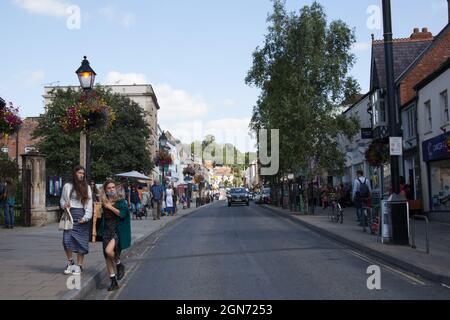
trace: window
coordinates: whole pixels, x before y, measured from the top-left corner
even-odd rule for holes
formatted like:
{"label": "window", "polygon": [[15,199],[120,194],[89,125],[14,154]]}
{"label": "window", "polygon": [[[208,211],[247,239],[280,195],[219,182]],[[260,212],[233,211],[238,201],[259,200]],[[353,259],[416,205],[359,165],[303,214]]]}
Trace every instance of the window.
{"label": "window", "polygon": [[440,94],[441,109],[443,112],[443,118],[442,120],[444,124],[448,123],[450,120],[449,112],[448,99],[448,95],[447,90]]}
{"label": "window", "polygon": [[415,107],[412,107],[402,112],[402,122],[404,137],[405,139],[409,139],[415,137],[416,133],[415,128]]}
{"label": "window", "polygon": [[373,120],[373,125],[376,126],[381,125],[385,125],[386,119],[386,111],[385,102],[383,98],[381,96],[380,92],[376,92],[372,97],[371,105],[373,106],[373,116],[372,114]]}
{"label": "window", "polygon": [[425,101],[425,116],[424,118],[426,122],[425,125],[425,131],[428,132],[432,131],[432,120],[431,105],[431,101],[427,101],[426,103]]}

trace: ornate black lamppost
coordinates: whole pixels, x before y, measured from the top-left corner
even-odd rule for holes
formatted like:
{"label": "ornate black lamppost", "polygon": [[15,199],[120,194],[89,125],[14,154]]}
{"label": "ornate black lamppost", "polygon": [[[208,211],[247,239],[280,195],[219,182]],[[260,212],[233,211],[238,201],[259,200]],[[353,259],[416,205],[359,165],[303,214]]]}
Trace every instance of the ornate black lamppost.
{"label": "ornate black lamppost", "polygon": [[[80,67],[76,71],[79,81],[80,85],[83,90],[83,95],[86,99],[90,97],[92,93],[96,75],[95,71],[91,68],[86,56],[85,55]],[[89,125],[86,129],[86,132],[82,132],[80,136],[80,163],[85,166],[86,170],[86,177],[89,181],[91,174],[91,143]]]}

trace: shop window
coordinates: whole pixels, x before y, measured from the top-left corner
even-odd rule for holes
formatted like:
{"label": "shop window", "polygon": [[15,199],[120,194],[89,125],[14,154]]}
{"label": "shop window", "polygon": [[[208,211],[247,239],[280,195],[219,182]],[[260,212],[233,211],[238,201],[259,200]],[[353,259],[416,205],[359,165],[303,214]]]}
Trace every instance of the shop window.
{"label": "shop window", "polygon": [[431,196],[432,210],[437,211],[441,210],[450,211],[450,160],[444,160],[430,163],[430,170]]}

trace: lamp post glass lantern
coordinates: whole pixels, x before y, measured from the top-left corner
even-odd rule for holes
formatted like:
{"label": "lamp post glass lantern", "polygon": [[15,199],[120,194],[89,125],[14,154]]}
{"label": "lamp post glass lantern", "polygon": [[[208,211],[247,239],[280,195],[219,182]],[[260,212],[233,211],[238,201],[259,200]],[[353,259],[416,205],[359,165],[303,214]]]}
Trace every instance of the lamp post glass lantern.
{"label": "lamp post glass lantern", "polygon": [[76,71],[80,84],[81,87],[85,90],[89,90],[93,88],[96,75],[95,71],[91,68],[86,56],[84,56],[84,60],[82,61],[81,65]]}

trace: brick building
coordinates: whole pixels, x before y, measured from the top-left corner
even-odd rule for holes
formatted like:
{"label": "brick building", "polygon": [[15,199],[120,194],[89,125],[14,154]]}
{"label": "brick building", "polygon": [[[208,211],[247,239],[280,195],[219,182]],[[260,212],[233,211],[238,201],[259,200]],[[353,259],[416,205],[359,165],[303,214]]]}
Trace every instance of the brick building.
{"label": "brick building", "polygon": [[38,140],[32,139],[32,133],[38,125],[38,117],[29,117],[24,119],[23,123],[18,133],[18,149],[17,146],[17,134],[13,134],[4,136],[3,137],[0,142],[0,147],[2,152],[8,153],[9,158],[15,161],[18,154],[18,159],[19,169],[22,165],[21,155],[33,150]]}

